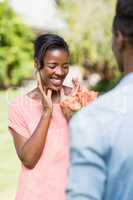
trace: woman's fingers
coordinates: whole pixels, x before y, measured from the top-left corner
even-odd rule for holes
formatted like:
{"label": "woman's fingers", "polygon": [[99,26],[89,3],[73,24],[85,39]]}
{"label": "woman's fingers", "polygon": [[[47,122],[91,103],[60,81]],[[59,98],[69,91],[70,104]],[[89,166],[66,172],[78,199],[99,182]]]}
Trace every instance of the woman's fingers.
{"label": "woman's fingers", "polygon": [[45,105],[47,105],[51,104],[51,102],[49,103],[50,100],[52,95],[52,91],[50,90],[49,89],[47,94],[46,95],[42,81],[40,72],[38,72],[37,75],[38,87],[43,97],[43,101]]}
{"label": "woman's fingers", "polygon": [[75,96],[79,90],[80,88],[80,84],[78,79],[76,78],[77,79],[72,79],[72,82],[74,87],[73,88],[72,95]]}
{"label": "woman's fingers", "polygon": [[37,77],[38,86],[41,92],[44,97],[45,99],[47,95],[45,93],[42,81],[40,72],[38,70]]}
{"label": "woman's fingers", "polygon": [[47,94],[48,99],[51,99],[52,97],[52,90],[50,89],[48,89]]}
{"label": "woman's fingers", "polygon": [[64,89],[63,87],[60,91],[61,99],[61,101],[66,99],[67,98],[69,97],[66,95],[65,96]]}
{"label": "woman's fingers", "polygon": [[52,109],[53,105],[52,100],[52,90],[50,89],[48,89],[47,94],[47,104],[50,109]]}
{"label": "woman's fingers", "polygon": [[46,93],[43,82],[42,81],[41,75],[39,71],[38,71],[37,75],[37,79],[38,87],[42,95],[42,99],[43,97],[42,101],[43,105],[46,109],[52,109],[52,90],[50,89],[47,90],[47,93]]}
{"label": "woman's fingers", "polygon": [[73,78],[72,80],[73,86],[75,86],[76,87],[79,83],[79,79],[77,78]]}
{"label": "woman's fingers", "polygon": [[38,86],[40,90],[41,93],[45,99],[46,101],[47,97],[47,96],[44,90],[42,85],[40,83]]}

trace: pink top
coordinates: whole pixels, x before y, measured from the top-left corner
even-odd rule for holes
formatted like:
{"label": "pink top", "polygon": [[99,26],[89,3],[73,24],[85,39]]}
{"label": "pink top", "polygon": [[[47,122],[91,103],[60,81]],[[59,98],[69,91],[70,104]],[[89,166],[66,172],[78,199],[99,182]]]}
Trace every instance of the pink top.
{"label": "pink top", "polygon": [[[68,135],[67,122],[63,115],[59,104],[53,104],[53,114],[52,118],[48,132],[46,144],[41,157],[34,169],[28,169],[22,165],[22,169],[19,181],[18,191],[16,196],[16,200],[65,200],[65,191],[67,179],[68,157]],[[9,109],[9,116],[8,127],[13,128],[16,132],[25,137],[28,138],[32,135],[35,129],[38,124],[41,117],[42,111],[42,106],[40,101],[40,103],[32,99],[26,95],[22,96],[23,97],[18,97],[10,104]]]}

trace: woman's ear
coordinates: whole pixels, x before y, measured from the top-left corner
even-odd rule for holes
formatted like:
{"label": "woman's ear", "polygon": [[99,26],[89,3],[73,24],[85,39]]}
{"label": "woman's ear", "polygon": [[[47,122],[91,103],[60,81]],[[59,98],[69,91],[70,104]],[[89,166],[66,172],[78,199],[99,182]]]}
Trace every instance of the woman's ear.
{"label": "woman's ear", "polygon": [[34,66],[38,71],[40,69],[40,65],[38,59],[36,57],[34,60]]}

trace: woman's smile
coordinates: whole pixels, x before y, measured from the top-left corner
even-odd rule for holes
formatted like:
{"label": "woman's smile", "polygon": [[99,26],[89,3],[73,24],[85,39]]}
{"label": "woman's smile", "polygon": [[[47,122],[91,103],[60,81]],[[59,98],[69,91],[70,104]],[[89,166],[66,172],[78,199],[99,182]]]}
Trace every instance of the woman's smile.
{"label": "woman's smile", "polygon": [[52,85],[57,86],[61,86],[63,82],[63,79],[59,78],[51,78],[50,80],[52,84]]}

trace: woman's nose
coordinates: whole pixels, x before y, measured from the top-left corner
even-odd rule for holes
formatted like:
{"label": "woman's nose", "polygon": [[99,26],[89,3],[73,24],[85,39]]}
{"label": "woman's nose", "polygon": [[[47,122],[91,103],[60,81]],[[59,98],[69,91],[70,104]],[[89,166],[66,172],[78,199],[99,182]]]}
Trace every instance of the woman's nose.
{"label": "woman's nose", "polygon": [[61,66],[58,66],[56,69],[55,73],[57,74],[55,75],[62,76],[64,74],[63,70]]}

